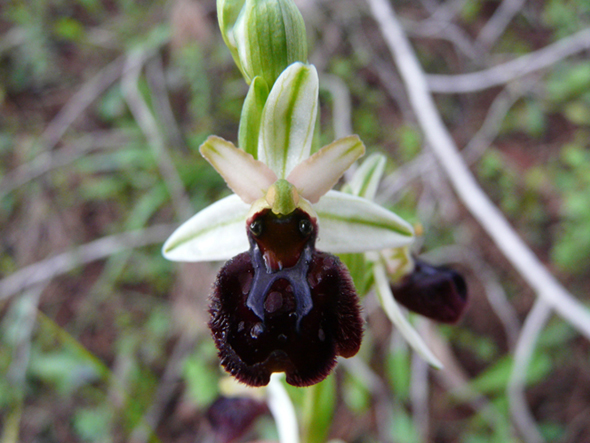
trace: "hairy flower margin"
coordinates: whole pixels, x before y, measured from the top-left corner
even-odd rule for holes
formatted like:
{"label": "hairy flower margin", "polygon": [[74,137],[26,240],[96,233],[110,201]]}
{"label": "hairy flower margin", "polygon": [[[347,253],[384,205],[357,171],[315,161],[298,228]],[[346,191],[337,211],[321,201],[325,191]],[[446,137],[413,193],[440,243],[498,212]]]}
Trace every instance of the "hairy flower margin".
{"label": "hairy flower margin", "polygon": [[[163,255],[170,260],[191,262],[229,260],[219,272],[211,299],[209,324],[223,367],[240,381],[253,386],[267,385],[273,372],[285,372],[287,383],[297,386],[308,386],[323,380],[335,365],[337,356],[351,357],[359,350],[363,328],[358,299],[348,268],[334,254],[361,254],[363,265],[367,264],[383,308],[412,346],[434,366],[441,366],[402,314],[391,292],[390,282],[406,274],[406,278],[397,289],[409,288],[409,297],[400,301],[408,307],[436,319],[437,307],[432,300],[445,304],[456,280],[448,284],[448,275],[424,283],[423,274],[435,268],[417,267],[407,253],[414,236],[412,227],[395,214],[372,202],[385,162],[384,158],[372,157],[363,164],[343,192],[331,190],[351,164],[364,154],[365,148],[358,136],[343,137],[313,153],[312,145],[318,105],[318,77],[315,67],[306,63],[307,51],[303,19],[291,0],[217,0],[220,29],[225,41],[250,88],[242,109],[237,148],[230,142],[215,136],[210,136],[200,148],[201,153],[221,175],[234,193],[202,210],[178,228],[164,244]],[[422,291],[422,302],[412,304],[412,292]]]}
{"label": "hairy flower margin", "polygon": [[[200,148],[201,153],[223,177],[234,193],[204,209],[178,228],[164,244],[163,253],[166,258],[177,261],[207,261],[232,259],[220,270],[213,297],[210,324],[225,368],[243,382],[258,386],[267,384],[272,372],[285,370],[288,383],[304,387],[321,381],[333,368],[337,354],[347,357],[355,354],[359,347],[362,324],[358,312],[358,301],[347,270],[335,256],[315,250],[324,250],[333,253],[355,253],[407,245],[413,241],[413,228],[397,215],[362,197],[331,190],[347,168],[364,153],[365,147],[357,136],[344,137],[311,154],[312,136],[316,119],[318,96],[318,76],[313,66],[297,62],[288,67],[277,79],[262,109],[256,157],[213,135]],[[280,236],[265,238],[255,231],[255,221],[280,230]],[[299,228],[310,231],[300,238]],[[295,317],[292,324],[285,329],[291,315]]]}

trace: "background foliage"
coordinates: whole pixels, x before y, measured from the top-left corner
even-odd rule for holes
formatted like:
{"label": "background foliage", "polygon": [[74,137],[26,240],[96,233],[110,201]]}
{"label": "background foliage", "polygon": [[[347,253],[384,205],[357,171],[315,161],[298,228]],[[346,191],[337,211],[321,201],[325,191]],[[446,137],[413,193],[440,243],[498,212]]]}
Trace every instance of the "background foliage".
{"label": "background foliage", "polygon": [[[160,257],[160,245],[177,223],[229,192],[222,180],[198,154],[198,147],[210,133],[235,141],[241,107],[247,88],[217,30],[213,0],[132,1],[128,0],[11,0],[0,6],[0,285],[0,412],[3,442],[213,441],[214,430],[205,413],[225,387],[214,347],[206,329],[206,300],[217,264],[173,264]],[[515,431],[507,393],[517,335],[535,297],[452,193],[442,172],[433,164],[390,56],[365,3],[354,0],[299,1],[310,40],[310,60],[321,71],[321,143],[330,143],[349,124],[371,151],[385,152],[391,160],[380,194],[381,202],[423,228],[414,253],[426,252],[431,261],[452,264],[467,277],[472,305],[458,326],[436,326],[416,317],[416,323],[447,367],[442,371],[428,370],[390,326],[371,293],[363,300],[368,330],[358,359],[347,361],[318,390],[311,421],[301,389],[290,391],[314,442],[338,438],[348,442],[518,442],[528,437]],[[466,94],[436,94],[438,108],[483,187],[534,251],[580,300],[588,305],[590,251],[590,66],[587,49],[504,86]],[[524,1],[494,42],[477,38],[502,4],[494,0],[434,1],[394,1],[426,72],[450,74],[480,70],[544,47],[590,26],[590,8],[585,0]],[[590,441],[590,345],[560,318],[553,318],[542,333],[528,369],[526,398],[544,440],[567,442]],[[277,438],[271,418],[263,414],[242,441]],[[351,119],[341,113],[347,100],[351,103]],[[8,290],[21,275],[15,291]]]}

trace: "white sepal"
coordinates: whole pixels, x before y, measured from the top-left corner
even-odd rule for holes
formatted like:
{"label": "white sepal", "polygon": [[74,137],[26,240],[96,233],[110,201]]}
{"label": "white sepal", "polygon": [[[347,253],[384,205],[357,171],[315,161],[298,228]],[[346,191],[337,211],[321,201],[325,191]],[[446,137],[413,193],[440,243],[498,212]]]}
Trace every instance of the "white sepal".
{"label": "white sepal", "polygon": [[258,159],[268,165],[279,178],[286,178],[296,165],[309,157],[316,118],[318,102],[318,79],[317,72],[314,66],[298,62],[292,64],[279,76],[271,90],[263,111],[258,146]]}
{"label": "white sepal", "polygon": [[328,251],[332,253],[355,253],[399,247],[411,244],[413,240],[413,229],[408,223],[394,213],[366,199],[336,191],[330,191],[313,206],[319,218],[319,236],[316,249]]}
{"label": "white sepal", "polygon": [[245,222],[250,206],[242,201],[237,195],[233,194],[203,209],[175,230],[165,243],[162,250],[164,257],[170,260],[191,262],[227,260],[236,255],[247,250],[249,246],[246,231]]}
{"label": "white sepal", "polygon": [[253,156],[240,149],[236,148],[233,144],[219,137],[211,136],[200,146],[200,151],[203,156],[217,171],[224,179],[229,187],[246,203],[252,203],[263,196],[266,190],[275,182],[277,178],[273,171],[261,161],[255,160]]}
{"label": "white sepal", "polygon": [[367,199],[373,201],[375,197],[378,186],[383,174],[386,163],[386,159],[384,155],[375,153],[366,158],[354,173],[352,179],[347,183],[346,188],[350,193]]}
{"label": "white sepal", "polygon": [[373,270],[376,292],[382,307],[389,318],[413,349],[429,363],[436,368],[441,369],[444,367],[439,359],[435,356],[425,343],[418,333],[404,316],[391,291],[383,264],[380,263],[378,258],[373,258]]}
{"label": "white sepal", "polygon": [[314,204],[335,185],[346,170],[360,157],[364,154],[365,149],[364,145],[357,135],[352,135],[335,141],[329,145],[325,146],[313,155],[297,165],[288,176],[287,180],[297,188],[299,194]]}

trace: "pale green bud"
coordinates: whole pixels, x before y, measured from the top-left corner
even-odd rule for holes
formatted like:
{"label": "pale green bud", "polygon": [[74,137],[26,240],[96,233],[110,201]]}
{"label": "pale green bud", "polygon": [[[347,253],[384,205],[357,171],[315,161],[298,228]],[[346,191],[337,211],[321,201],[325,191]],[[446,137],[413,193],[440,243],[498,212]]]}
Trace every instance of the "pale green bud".
{"label": "pale green bud", "polygon": [[[245,0],[245,3],[233,27],[228,39],[237,52],[237,62],[248,84],[257,76],[262,77],[270,89],[282,72],[290,65],[295,62],[307,63],[307,47],[305,27],[301,14],[292,0]],[[231,14],[226,14],[226,17],[233,17],[234,10]],[[225,5],[229,0],[219,1]],[[223,25],[227,26],[226,20]]]}
{"label": "pale green bud", "polygon": [[228,47],[239,69],[244,73],[238,55],[238,50],[235,41],[233,29],[246,1],[247,0],[217,0],[217,10],[219,27],[224,41]]}

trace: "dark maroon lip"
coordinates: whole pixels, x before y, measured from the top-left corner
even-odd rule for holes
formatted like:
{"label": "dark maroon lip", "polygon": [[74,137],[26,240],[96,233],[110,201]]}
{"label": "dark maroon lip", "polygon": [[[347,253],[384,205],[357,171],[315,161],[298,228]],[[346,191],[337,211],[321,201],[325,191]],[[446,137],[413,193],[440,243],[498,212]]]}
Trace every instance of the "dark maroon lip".
{"label": "dark maroon lip", "polygon": [[397,301],[410,310],[437,321],[447,323],[456,323],[463,315],[468,303],[468,294],[466,282],[460,273],[445,266],[433,266],[419,259],[415,259],[415,267],[412,273],[408,274],[398,283],[392,286],[392,291]]}
{"label": "dark maroon lip", "polygon": [[317,225],[306,212],[298,209],[287,216],[279,216],[265,209],[248,220],[248,234],[250,250],[235,257],[226,263],[219,273],[211,299],[209,324],[224,368],[239,380],[251,386],[262,386],[268,384],[272,372],[285,372],[287,382],[295,386],[308,386],[323,380],[333,369],[338,355],[349,357],[355,355],[361,344],[363,327],[358,298],[348,271],[336,256],[316,251]]}

